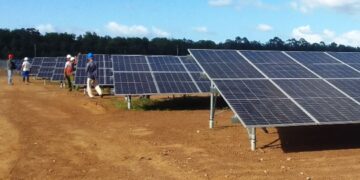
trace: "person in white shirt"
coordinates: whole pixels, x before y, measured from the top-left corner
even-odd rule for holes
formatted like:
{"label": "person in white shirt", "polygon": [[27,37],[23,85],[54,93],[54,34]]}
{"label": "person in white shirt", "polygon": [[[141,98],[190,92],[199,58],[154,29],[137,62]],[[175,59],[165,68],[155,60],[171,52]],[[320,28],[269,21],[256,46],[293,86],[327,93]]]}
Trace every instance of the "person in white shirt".
{"label": "person in white shirt", "polygon": [[29,82],[29,77],[31,66],[30,62],[29,64],[29,59],[30,58],[26,57],[25,56],[24,61],[22,64],[21,70],[22,70],[23,81],[24,83],[26,79],[26,84],[30,83]]}

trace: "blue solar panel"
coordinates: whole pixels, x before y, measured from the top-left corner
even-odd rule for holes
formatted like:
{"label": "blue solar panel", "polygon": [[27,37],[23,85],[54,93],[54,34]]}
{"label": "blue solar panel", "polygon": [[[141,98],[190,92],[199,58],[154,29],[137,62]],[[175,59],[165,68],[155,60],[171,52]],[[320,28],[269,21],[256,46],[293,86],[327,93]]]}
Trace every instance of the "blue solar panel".
{"label": "blue solar panel", "polygon": [[357,72],[351,68],[345,65],[324,53],[322,52],[286,52],[293,57],[298,61],[303,64],[317,74],[324,78],[353,78],[360,77],[360,73]]}
{"label": "blue solar panel", "polygon": [[345,63],[349,63],[350,64],[354,63],[356,64],[360,64],[360,52],[327,52],[331,55]]}
{"label": "blue solar panel", "polygon": [[[228,75],[222,75],[226,72],[222,69],[228,68],[229,64],[214,62],[221,56],[213,50],[189,50],[197,61],[210,77],[213,81],[216,87],[229,105],[239,117],[245,126],[251,127],[280,126],[309,125],[321,124],[360,123],[360,103],[348,97],[348,95],[359,101],[360,87],[360,77],[359,73],[346,65],[325,53],[317,52],[286,52],[295,59],[290,58],[281,52],[257,51],[240,51],[240,53],[256,67],[270,78],[269,80],[258,78],[245,78],[242,76],[235,76],[236,73],[241,74],[243,70],[230,70]],[[216,50],[228,54],[221,57],[233,56],[229,54],[237,51]],[[237,61],[238,57],[231,57],[229,61],[236,62],[241,65],[243,62]],[[306,67],[317,74],[322,77],[315,76],[301,65],[307,66]],[[340,78],[359,78],[345,80]],[[206,67],[211,65],[216,67]],[[335,85],[339,89],[332,87]],[[221,77],[223,79],[215,79]]]}
{"label": "blue solar panel", "polygon": [[211,83],[209,79],[207,78],[206,74],[205,74],[201,72],[193,72],[195,73],[190,73],[190,74],[193,78],[199,88],[200,88],[201,92],[210,92]]}
{"label": "blue solar panel", "polygon": [[33,58],[33,60],[31,66],[30,75],[34,76],[38,76],[37,75],[39,72],[40,67],[42,63],[43,59],[42,57],[37,57]]}
{"label": "blue solar panel", "polygon": [[55,69],[52,76],[51,80],[54,81],[63,81],[64,79],[64,69],[66,61],[66,58],[64,57],[58,57],[57,60],[55,67]]}
{"label": "blue solar panel", "polygon": [[324,78],[356,78],[360,77],[360,73],[343,64],[308,64],[307,67],[319,75]]}
{"label": "blue solar panel", "polygon": [[222,95],[237,114],[238,114],[245,126],[265,126],[288,125],[315,124],[299,107],[298,107],[271,83],[267,80],[215,80],[214,82]]}
{"label": "blue solar panel", "polygon": [[154,73],[154,76],[160,91],[160,93],[187,93],[198,93],[199,91],[192,80],[188,73]]}
{"label": "blue solar panel", "polygon": [[147,58],[152,70],[152,71],[171,72],[186,72],[186,70],[182,64],[178,57],[174,56],[148,56]]}
{"label": "blue solar panel", "polygon": [[153,78],[152,77],[151,73],[140,73],[142,72],[135,73],[115,72],[114,73],[115,94],[119,95],[138,94],[153,94],[157,93],[157,91],[155,83]]}
{"label": "blue solar panel", "polygon": [[341,63],[322,52],[297,52],[294,51],[290,52],[285,52],[294,58],[301,63],[305,64],[310,64],[327,63]]}
{"label": "blue solar panel", "polygon": [[200,63],[202,67],[211,78],[223,78],[221,79],[228,78],[265,78],[261,74],[236,51],[234,50],[190,50],[190,52],[196,59]]}
{"label": "blue solar panel", "polygon": [[264,73],[269,77],[272,78],[316,78],[316,76],[305,68],[298,64],[290,58],[281,52],[277,51],[241,51],[241,53],[245,56],[252,62]]}
{"label": "blue solar panel", "polygon": [[348,98],[305,98],[303,99],[297,99],[298,102],[320,122],[320,124],[332,124],[341,123],[360,122],[360,109],[359,105],[355,103],[355,102]]}
{"label": "blue solar panel", "polygon": [[288,94],[293,98],[297,99],[298,98],[337,98],[342,97],[340,98],[345,98],[346,96],[341,93],[323,80],[319,79],[296,79],[288,80],[290,79],[286,80],[275,80],[276,83]]}
{"label": "blue solar panel", "polygon": [[184,56],[180,57],[181,60],[189,72],[203,72],[199,65],[196,62],[191,56]]}
{"label": "blue solar panel", "polygon": [[133,72],[150,71],[149,66],[145,57],[146,56],[133,56],[115,55],[110,56],[113,58],[113,65],[114,71],[126,71]]}
{"label": "blue solar panel", "polygon": [[56,62],[57,58],[53,57],[46,57],[42,59],[44,60],[43,61],[40,67],[37,77],[45,78],[47,79],[51,79],[52,76],[55,69]]}
{"label": "blue solar panel", "polygon": [[360,102],[360,79],[333,79],[328,81],[330,82],[335,85],[335,86],[343,91],[355,99]]}
{"label": "blue solar panel", "polygon": [[[96,64],[97,64],[98,68],[97,78],[99,85],[104,86],[112,86],[114,85],[113,78],[113,74],[112,69],[113,69],[112,65],[112,61],[109,55],[97,54],[95,54],[93,59]],[[78,57],[78,61],[77,68],[75,74],[75,84],[78,85],[86,85],[87,75],[85,71],[86,71],[86,67],[87,61],[86,55],[79,55]]]}
{"label": "blue solar panel", "polygon": [[279,51],[239,51],[244,55],[249,59],[250,59],[252,63],[257,64],[296,64],[296,62],[291,59],[281,52]]}

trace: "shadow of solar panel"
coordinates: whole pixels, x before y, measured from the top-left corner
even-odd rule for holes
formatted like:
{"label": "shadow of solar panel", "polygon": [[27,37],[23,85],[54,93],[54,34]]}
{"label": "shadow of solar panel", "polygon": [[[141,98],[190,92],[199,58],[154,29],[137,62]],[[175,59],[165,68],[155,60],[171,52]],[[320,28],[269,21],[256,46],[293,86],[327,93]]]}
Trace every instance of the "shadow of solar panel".
{"label": "shadow of solar panel", "polygon": [[116,95],[130,95],[128,94],[134,95],[149,94],[153,94],[157,93],[156,87],[152,77],[151,73],[140,73],[142,72],[136,73],[130,73],[114,72],[114,76],[115,92]]}

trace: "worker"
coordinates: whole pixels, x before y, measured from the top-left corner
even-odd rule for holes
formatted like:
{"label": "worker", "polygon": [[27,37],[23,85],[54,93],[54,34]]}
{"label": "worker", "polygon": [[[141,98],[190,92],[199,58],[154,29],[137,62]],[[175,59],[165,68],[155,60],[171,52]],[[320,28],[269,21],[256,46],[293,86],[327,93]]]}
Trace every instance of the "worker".
{"label": "worker", "polygon": [[31,65],[29,62],[29,58],[27,57],[25,57],[21,67],[21,68],[23,79],[24,84],[26,79],[26,84],[30,83],[29,82],[29,77]]}
{"label": "worker", "polygon": [[15,84],[13,82],[13,72],[16,68],[16,65],[14,61],[13,62],[14,56],[13,54],[9,54],[8,57],[7,65],[8,77],[8,85],[11,85]]}
{"label": "worker", "polygon": [[[60,88],[64,88],[65,86],[65,84],[63,80],[61,80],[60,83]],[[69,54],[66,56],[66,60],[65,65],[66,67],[66,62],[69,61],[70,61],[71,55]],[[64,74],[64,80],[65,78],[65,72]],[[64,69],[65,69],[65,68],[64,67]]]}
{"label": "worker", "polygon": [[73,57],[70,56],[72,55],[67,55],[67,59],[66,57],[67,60],[65,64],[64,71],[64,76],[68,84],[68,87],[69,91],[72,91],[72,82],[71,77],[73,73],[73,68],[72,63],[71,61]]}
{"label": "worker", "polygon": [[97,74],[98,68],[96,64],[93,59],[94,59],[94,55],[92,53],[88,53],[87,55],[87,59],[88,61],[86,66],[87,80],[87,91],[88,95],[90,98],[94,98],[94,96],[92,92],[91,86],[94,86],[96,91],[97,91],[98,95],[102,98],[103,96],[102,91],[99,85],[98,86],[97,78]]}

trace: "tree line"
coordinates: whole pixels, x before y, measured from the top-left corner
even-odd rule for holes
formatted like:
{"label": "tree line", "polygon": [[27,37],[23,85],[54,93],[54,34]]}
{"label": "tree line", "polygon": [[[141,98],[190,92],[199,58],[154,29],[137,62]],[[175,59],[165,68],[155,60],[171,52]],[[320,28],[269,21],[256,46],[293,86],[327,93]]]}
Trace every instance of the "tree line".
{"label": "tree line", "polygon": [[360,51],[360,47],[354,47],[342,45],[334,43],[327,44],[323,42],[317,43],[310,43],[303,39],[290,39],[285,41],[278,37],[275,37],[264,43],[257,41],[251,41],[244,37],[237,37],[234,39],[229,39],[224,42],[217,43],[210,40],[203,40],[195,41],[187,39],[179,39],[157,38],[150,39],[133,37],[135,38],[120,37],[100,36],[95,33],[88,32],[83,35],[76,36],[75,34],[63,33],[50,33],[42,34],[36,29],[32,28],[11,30],[7,29],[0,29],[0,59],[5,59],[8,53],[13,53],[18,59],[26,56],[31,57],[37,56],[42,57],[48,56],[52,57],[57,56],[64,56],[67,54],[74,54],[91,52],[101,54],[133,54],[156,55],[184,55],[188,54],[187,49],[191,48],[198,49],[230,49],[253,50],[277,50],[300,51]]}

